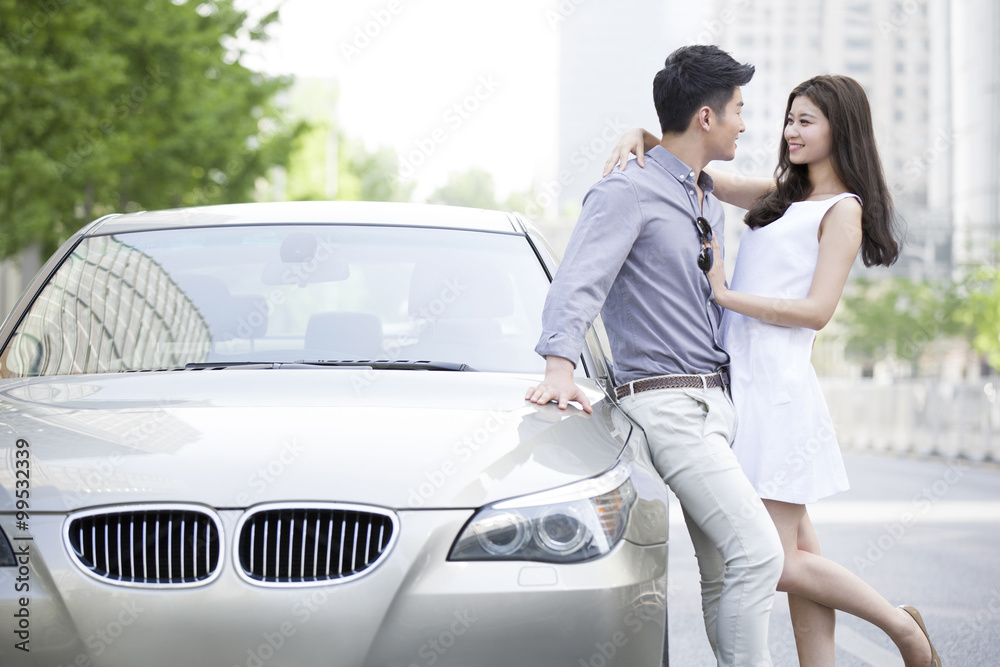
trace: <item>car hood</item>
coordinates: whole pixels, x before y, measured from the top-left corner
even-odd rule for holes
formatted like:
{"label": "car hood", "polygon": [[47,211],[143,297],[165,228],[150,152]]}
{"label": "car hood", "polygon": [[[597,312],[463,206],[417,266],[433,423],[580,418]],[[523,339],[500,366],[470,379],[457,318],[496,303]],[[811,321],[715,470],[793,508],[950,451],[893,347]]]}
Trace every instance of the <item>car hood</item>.
{"label": "car hood", "polygon": [[[174,371],[0,380],[0,426],[7,463],[1,470],[0,511],[13,511],[16,470],[28,468],[32,512],[58,512],[99,505],[152,502],[193,502],[220,508],[240,508],[273,501],[331,501],[372,504],[393,508],[473,508],[501,499],[551,488],[598,474],[613,465],[629,434],[629,423],[590,381],[579,380],[596,406],[593,414],[530,404],[522,398],[527,388],[540,380],[539,376],[464,372],[375,370],[352,368],[282,369],[235,369]],[[29,449],[28,465],[14,468],[16,448]]]}

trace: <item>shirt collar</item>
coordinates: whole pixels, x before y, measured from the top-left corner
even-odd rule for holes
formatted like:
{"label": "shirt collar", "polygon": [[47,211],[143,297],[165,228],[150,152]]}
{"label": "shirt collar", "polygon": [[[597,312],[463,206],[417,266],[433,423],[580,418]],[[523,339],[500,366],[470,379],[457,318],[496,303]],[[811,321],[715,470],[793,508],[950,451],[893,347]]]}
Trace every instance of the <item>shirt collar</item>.
{"label": "shirt collar", "polygon": [[[694,185],[694,172],[690,167],[661,145],[657,145],[647,152],[647,156],[651,158],[683,184]],[[698,185],[705,194],[710,194],[714,189],[714,181],[703,169],[698,180]]]}

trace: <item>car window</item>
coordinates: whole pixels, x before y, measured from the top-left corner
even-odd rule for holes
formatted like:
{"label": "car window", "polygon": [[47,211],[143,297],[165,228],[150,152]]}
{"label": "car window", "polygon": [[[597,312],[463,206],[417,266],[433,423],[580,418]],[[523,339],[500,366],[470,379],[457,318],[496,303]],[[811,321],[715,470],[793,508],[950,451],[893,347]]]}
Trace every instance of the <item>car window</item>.
{"label": "car window", "polygon": [[242,226],[133,232],[85,238],[61,265],[32,304],[0,356],[0,374],[10,377],[178,368],[191,363],[255,361],[336,360],[421,360],[463,363],[482,371],[542,373],[545,362],[532,351],[540,335],[542,306],[549,281],[524,236],[430,228],[333,225]]}

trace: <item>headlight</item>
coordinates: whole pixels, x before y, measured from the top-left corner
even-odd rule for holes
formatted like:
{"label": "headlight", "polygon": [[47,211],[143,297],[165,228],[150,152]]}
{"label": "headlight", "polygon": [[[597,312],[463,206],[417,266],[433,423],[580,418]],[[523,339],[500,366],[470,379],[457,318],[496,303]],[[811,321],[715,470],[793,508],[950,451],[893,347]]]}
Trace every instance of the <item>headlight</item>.
{"label": "headlight", "polygon": [[500,502],[480,509],[468,522],[456,541],[449,556],[449,560],[521,560],[566,563],[586,560],[609,553],[623,535],[630,510],[636,500],[636,493],[628,474],[628,467],[620,464],[599,477],[541,493]]}

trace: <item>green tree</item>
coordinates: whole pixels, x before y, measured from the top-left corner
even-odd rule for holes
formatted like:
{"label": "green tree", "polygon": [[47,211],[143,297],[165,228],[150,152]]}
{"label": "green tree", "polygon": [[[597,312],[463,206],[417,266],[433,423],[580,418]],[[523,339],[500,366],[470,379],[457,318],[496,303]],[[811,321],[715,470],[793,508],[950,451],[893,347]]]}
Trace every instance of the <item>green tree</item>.
{"label": "green tree", "polygon": [[405,202],[411,200],[414,184],[401,181],[398,172],[398,157],[395,151],[389,148],[380,148],[374,152],[369,152],[360,140],[342,139],[339,144],[341,148],[339,155],[339,184],[336,200],[382,201],[394,201]]}
{"label": "green tree", "polygon": [[989,364],[995,369],[1000,369],[1000,266],[980,266],[969,276],[964,285],[967,291],[967,297],[958,311],[958,320],[969,328],[971,341],[975,350],[986,357]]}
{"label": "green tree", "polygon": [[500,208],[507,211],[519,212],[531,218],[538,218],[543,214],[541,203],[543,200],[539,193],[534,183],[527,190],[510,192],[505,200],[499,204]]}
{"label": "green tree", "polygon": [[492,175],[479,167],[473,167],[465,171],[450,173],[446,184],[435,190],[428,198],[428,203],[444,204],[477,208],[494,209],[499,208],[496,200],[495,187]]}
{"label": "green tree", "polygon": [[542,216],[541,203],[548,199],[548,195],[540,195],[537,187],[533,184],[525,191],[510,191],[506,198],[501,201],[496,196],[493,176],[477,166],[462,172],[451,172],[445,185],[434,191],[428,198],[428,203],[434,203],[517,212],[536,218]]}
{"label": "green tree", "polygon": [[14,253],[26,243],[40,240],[47,251],[85,222],[103,213],[247,200],[257,180],[273,166],[284,163],[303,124],[289,124],[273,98],[291,82],[284,78],[268,77],[248,69],[240,61],[264,41],[275,12],[254,23],[229,0],[193,2],[162,0],[91,0],[87,2],[0,0],[0,177],[0,259]]}
{"label": "green tree", "polygon": [[329,80],[317,79],[298,79],[289,92],[289,109],[309,123],[310,128],[299,136],[289,161],[283,197],[292,200],[410,201],[414,184],[402,182],[398,174],[398,157],[393,149],[380,148],[373,152],[368,151],[360,140],[349,138],[332,117],[338,98],[338,86]]}
{"label": "green tree", "polygon": [[853,282],[842,300],[846,309],[845,325],[847,332],[846,350],[850,357],[869,365],[881,359],[889,358],[910,364],[915,375],[921,356],[930,342],[940,338],[965,335],[968,328],[956,317],[962,302],[962,291],[958,285],[949,281],[918,281],[902,278],[894,278],[875,281],[863,278]]}

